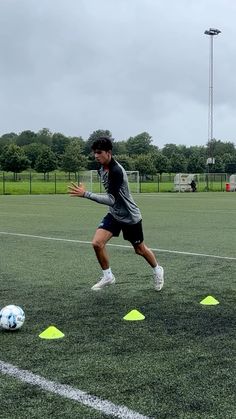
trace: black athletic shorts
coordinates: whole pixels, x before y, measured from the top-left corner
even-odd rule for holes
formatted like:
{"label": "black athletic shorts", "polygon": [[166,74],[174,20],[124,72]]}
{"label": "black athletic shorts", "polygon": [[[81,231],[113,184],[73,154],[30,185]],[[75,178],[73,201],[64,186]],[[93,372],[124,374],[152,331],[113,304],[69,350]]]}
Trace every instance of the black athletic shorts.
{"label": "black athletic shorts", "polygon": [[121,231],[122,231],[124,239],[130,241],[133,245],[142,243],[144,239],[143,235],[142,224],[142,220],[135,224],[130,224],[118,222],[109,212],[103,219],[101,222],[98,226],[98,228],[103,229],[109,231],[113,234],[114,237],[118,237]]}

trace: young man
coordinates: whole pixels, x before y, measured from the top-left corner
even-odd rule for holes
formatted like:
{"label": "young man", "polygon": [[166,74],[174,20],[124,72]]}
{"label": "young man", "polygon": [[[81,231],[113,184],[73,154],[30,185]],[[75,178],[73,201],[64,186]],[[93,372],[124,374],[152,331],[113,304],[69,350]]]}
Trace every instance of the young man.
{"label": "young man", "polygon": [[106,137],[101,137],[92,144],[92,148],[95,158],[100,165],[99,175],[106,191],[105,195],[96,194],[85,190],[84,185],[72,183],[69,187],[71,197],[80,197],[89,199],[98,203],[107,205],[110,210],[100,223],[93,238],[92,244],[103,273],[101,278],[91,289],[95,291],[115,283],[115,278],[110,267],[106,244],[113,236],[117,238],[122,230],[124,239],[129,241],[137,254],[142,256],[149,264],[153,268],[154,282],[154,287],[156,291],[160,291],[164,283],[164,271],[162,267],[158,265],[157,261],[153,252],[148,248],[144,242],[142,227],[142,219],[140,211],[133,199],[129,190],[127,175],[124,169],[112,156],[112,143],[110,139]]}

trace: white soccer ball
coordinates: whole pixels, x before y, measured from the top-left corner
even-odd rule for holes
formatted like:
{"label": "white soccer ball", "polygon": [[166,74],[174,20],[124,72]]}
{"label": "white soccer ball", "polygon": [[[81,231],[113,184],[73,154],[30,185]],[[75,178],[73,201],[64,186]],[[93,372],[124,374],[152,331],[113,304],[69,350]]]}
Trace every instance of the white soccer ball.
{"label": "white soccer ball", "polygon": [[1,309],[0,314],[0,326],[5,329],[7,330],[11,330],[13,331],[18,329],[21,328],[25,320],[25,314],[21,307],[14,305],[8,305]]}

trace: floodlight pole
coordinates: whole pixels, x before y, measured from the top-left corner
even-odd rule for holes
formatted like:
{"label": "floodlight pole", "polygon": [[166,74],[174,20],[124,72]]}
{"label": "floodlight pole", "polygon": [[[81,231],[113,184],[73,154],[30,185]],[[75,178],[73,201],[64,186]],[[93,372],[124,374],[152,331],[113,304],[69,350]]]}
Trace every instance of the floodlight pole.
{"label": "floodlight pole", "polygon": [[211,140],[213,140],[213,121],[214,123],[213,116],[213,37],[217,35],[222,32],[218,29],[210,28],[211,29],[205,31],[204,34],[209,36],[210,38],[210,44],[209,65],[209,100],[208,121],[208,150],[207,169],[207,192],[209,189],[209,174],[210,164],[214,164],[214,160],[212,146],[213,145]]}
{"label": "floodlight pole", "polygon": [[[210,141],[214,138],[213,135],[213,84],[213,37],[217,35],[222,32],[218,29],[210,28],[211,29],[205,31],[204,34],[210,36],[210,44],[209,65],[209,104],[208,125],[208,145],[210,145]],[[212,158],[214,157],[212,156],[208,156]]]}

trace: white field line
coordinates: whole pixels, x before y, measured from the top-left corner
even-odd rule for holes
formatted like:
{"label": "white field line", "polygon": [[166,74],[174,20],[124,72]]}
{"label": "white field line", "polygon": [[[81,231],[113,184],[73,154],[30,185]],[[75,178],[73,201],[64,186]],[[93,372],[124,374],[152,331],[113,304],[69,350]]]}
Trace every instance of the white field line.
{"label": "white field line", "polygon": [[[34,235],[19,233],[6,232],[0,231],[0,234],[5,235],[9,235],[19,237],[25,237],[46,240],[58,241],[69,242],[84,244],[91,244],[91,242],[90,241],[86,241],[74,239],[57,238],[53,237]],[[208,258],[213,258],[227,260],[232,260],[236,261],[236,257],[231,257],[221,256],[209,254],[198,253],[182,251],[164,249],[156,248],[151,248],[152,251],[167,253],[178,254],[193,256],[203,257]],[[124,248],[128,248],[132,249],[132,245],[123,245],[108,243],[107,246]]]}
{"label": "white field line", "polygon": [[116,405],[111,402],[104,400],[68,385],[64,385],[44,378],[29,371],[21,369],[11,364],[1,361],[0,362],[0,373],[9,376],[13,377],[22,382],[38,387],[42,390],[53,393],[66,398],[72,400],[101,412],[107,415],[123,419],[151,419],[148,417],[142,415],[135,411],[133,411],[124,406]]}

